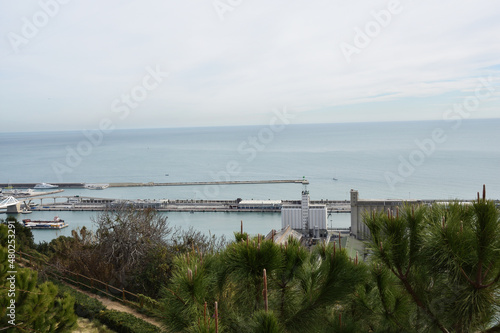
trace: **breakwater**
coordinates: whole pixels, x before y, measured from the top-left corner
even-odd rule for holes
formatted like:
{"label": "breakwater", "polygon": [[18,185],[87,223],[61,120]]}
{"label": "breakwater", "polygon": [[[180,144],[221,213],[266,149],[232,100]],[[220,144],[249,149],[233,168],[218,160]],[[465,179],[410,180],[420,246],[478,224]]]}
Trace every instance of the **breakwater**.
{"label": "breakwater", "polygon": [[[147,183],[139,182],[128,182],[108,183],[110,187],[136,187],[159,186],[189,186],[212,185],[231,185],[254,184],[281,184],[286,183],[305,184],[309,184],[309,181],[305,179],[298,179],[294,180],[262,180],[218,181],[183,182],[145,182]],[[0,183],[0,187],[9,187],[23,189],[32,188],[38,183]],[[85,188],[86,183],[78,183],[51,183],[52,185],[56,185],[60,188]]]}

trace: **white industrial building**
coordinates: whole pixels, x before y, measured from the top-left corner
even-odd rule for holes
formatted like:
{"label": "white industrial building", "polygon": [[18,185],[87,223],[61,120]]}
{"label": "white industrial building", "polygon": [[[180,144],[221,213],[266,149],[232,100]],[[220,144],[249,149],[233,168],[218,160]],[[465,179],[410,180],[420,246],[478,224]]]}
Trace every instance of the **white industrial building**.
{"label": "white industrial building", "polygon": [[273,210],[278,210],[281,206],[283,201],[279,200],[241,200],[238,204],[238,208],[243,210],[246,209],[252,209]]}
{"label": "white industrial building", "polygon": [[305,190],[302,193],[302,197],[301,204],[297,205],[283,205],[281,211],[281,226],[282,230],[286,229],[289,225],[293,230],[297,230],[304,234],[314,238],[327,237],[327,210],[326,205],[310,205],[309,191]]}

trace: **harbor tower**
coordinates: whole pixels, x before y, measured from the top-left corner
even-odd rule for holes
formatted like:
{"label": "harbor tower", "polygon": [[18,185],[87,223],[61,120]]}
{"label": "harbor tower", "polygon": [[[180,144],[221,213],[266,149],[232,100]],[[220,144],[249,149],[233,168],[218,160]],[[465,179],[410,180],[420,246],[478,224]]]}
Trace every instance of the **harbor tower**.
{"label": "harbor tower", "polygon": [[310,203],[309,190],[303,189],[300,204],[283,205],[281,211],[281,226],[282,230],[286,229],[289,225],[294,230],[301,232],[303,235],[314,238],[327,237],[327,210],[326,205],[311,205]]}

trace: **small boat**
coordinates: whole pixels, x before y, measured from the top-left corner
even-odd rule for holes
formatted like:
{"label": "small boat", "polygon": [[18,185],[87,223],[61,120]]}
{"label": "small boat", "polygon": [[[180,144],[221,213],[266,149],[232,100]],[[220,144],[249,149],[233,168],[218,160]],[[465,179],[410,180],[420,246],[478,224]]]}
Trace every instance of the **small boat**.
{"label": "small boat", "polygon": [[338,179],[337,178],[333,178],[334,181],[338,181]]}
{"label": "small boat", "polygon": [[37,220],[26,219],[22,220],[25,227],[27,227],[33,229],[61,229],[69,226],[64,221],[57,216],[56,216],[53,221],[49,221]]}
{"label": "small boat", "polygon": [[46,183],[39,183],[34,186],[35,189],[45,189],[56,188],[60,187],[58,185],[54,185]]}
{"label": "small boat", "polygon": [[29,210],[27,210],[26,208],[22,210],[21,213],[24,214],[30,214],[33,212]]}

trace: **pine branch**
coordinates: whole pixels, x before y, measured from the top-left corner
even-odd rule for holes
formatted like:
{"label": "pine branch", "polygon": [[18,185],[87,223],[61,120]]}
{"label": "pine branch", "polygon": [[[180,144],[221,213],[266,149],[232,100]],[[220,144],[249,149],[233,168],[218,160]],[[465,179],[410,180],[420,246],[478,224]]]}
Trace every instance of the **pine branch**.
{"label": "pine branch", "polygon": [[463,269],[462,265],[461,267],[460,265],[460,270],[462,274],[466,279],[473,287],[478,288],[477,283],[471,280],[468,276]]}
{"label": "pine branch", "polygon": [[180,301],[184,304],[182,305],[187,305],[187,303],[178,295],[172,290],[166,287],[164,288],[166,289],[174,296]]}
{"label": "pine branch", "polygon": [[477,289],[484,289],[489,287],[496,283],[500,280],[500,272],[495,279],[490,283],[489,284],[480,286],[481,287]]}
{"label": "pine branch", "polygon": [[482,259],[480,259],[478,265],[479,266],[476,272],[476,288],[477,288],[482,285],[482,265],[483,267]]}
{"label": "pine branch", "polygon": [[485,333],[491,333],[498,332],[496,333],[500,332],[500,324],[497,325],[482,332]]}
{"label": "pine branch", "polygon": [[407,268],[404,275],[406,279],[408,277],[412,263],[412,258],[410,255]]}
{"label": "pine branch", "polygon": [[487,269],[483,276],[483,280],[487,278],[486,277],[488,274],[493,265],[493,263],[490,263],[490,264]]}
{"label": "pine branch", "polygon": [[420,299],[410,284],[406,277],[402,276],[402,277],[398,276],[398,277],[402,282],[404,286],[407,291],[411,296],[417,305],[419,307],[435,322],[441,331],[445,333],[449,333],[449,332],[438,320],[430,310]]}

